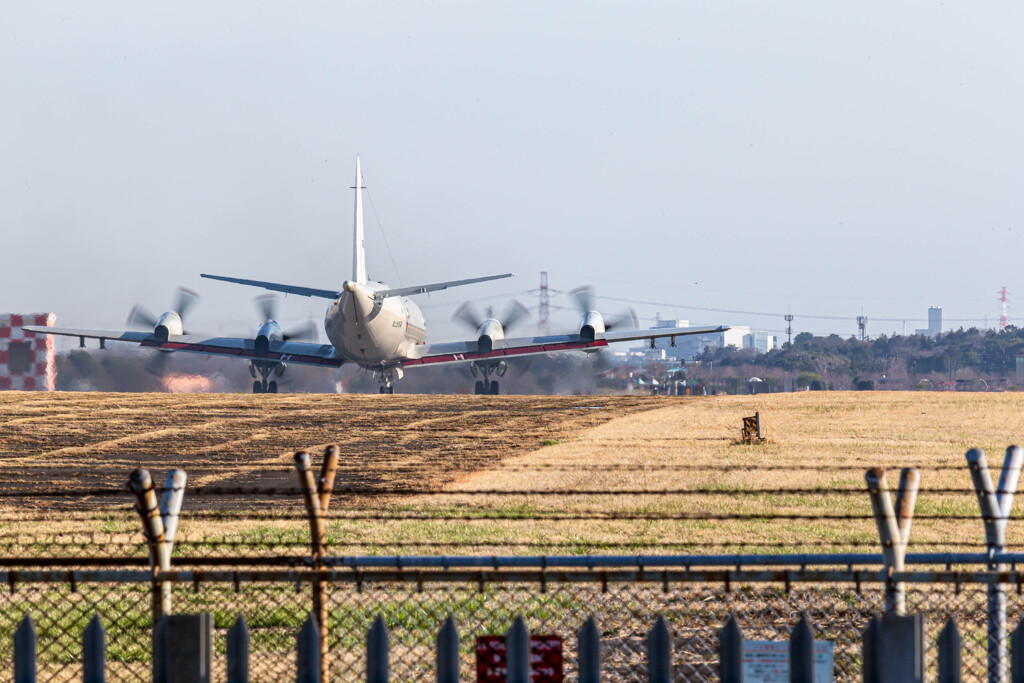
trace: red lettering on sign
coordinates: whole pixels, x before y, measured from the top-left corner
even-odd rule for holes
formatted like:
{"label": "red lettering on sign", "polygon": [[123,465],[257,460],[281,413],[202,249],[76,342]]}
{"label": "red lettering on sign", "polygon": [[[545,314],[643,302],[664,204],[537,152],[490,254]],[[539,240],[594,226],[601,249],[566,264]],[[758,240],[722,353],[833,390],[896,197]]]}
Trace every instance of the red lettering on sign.
{"label": "red lettering on sign", "polygon": [[[530,637],[530,679],[532,683],[563,683],[562,637],[557,635],[535,635]],[[505,683],[507,679],[507,656],[505,636],[492,635],[477,637],[475,646],[477,678],[478,683]]]}

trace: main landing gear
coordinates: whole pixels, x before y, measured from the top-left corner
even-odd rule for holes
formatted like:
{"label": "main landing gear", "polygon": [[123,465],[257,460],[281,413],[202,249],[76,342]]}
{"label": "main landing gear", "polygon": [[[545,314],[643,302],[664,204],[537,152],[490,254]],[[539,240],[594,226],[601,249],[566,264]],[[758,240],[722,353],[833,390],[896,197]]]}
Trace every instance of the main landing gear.
{"label": "main landing gear", "polygon": [[480,395],[495,395],[499,394],[499,383],[495,380],[493,381],[477,381],[475,384],[475,394]]}
{"label": "main landing gear", "polygon": [[256,363],[250,362],[249,369],[251,374],[255,379],[259,374],[259,378],[253,383],[253,394],[267,393],[274,394],[278,393],[278,385],[276,381],[268,379],[272,373],[279,378],[283,373],[284,369],[284,364],[280,363],[265,363],[267,362]]}
{"label": "main landing gear", "polygon": [[499,395],[499,384],[497,380],[491,380],[490,376],[492,372],[497,374],[500,377],[504,375],[505,367],[504,361],[496,365],[471,364],[470,368],[474,376],[482,374],[482,380],[476,381],[474,393],[478,395]]}
{"label": "main landing gear", "polygon": [[253,383],[253,394],[268,393],[278,393],[277,381],[271,381],[267,382],[266,380],[260,381],[258,380]]}

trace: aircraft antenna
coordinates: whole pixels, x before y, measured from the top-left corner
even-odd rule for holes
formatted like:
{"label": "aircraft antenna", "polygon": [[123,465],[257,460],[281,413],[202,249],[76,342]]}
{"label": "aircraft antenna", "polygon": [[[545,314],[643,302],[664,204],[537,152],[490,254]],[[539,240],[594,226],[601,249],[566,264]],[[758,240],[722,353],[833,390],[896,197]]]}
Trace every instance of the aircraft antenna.
{"label": "aircraft antenna", "polygon": [[383,227],[382,223],[381,223],[372,198],[372,194],[369,189],[370,188],[363,186],[367,191],[367,196],[371,205],[371,210],[372,210],[379,229],[383,238],[384,243],[397,278],[399,286],[403,286],[402,280],[395,260]]}

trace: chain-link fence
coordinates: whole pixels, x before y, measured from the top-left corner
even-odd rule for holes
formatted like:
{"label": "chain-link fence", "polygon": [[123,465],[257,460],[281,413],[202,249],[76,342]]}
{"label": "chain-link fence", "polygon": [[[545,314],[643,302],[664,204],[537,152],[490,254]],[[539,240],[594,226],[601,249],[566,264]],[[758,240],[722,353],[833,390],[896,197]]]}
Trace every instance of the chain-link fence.
{"label": "chain-link fence", "polygon": [[[473,680],[475,637],[506,633],[517,616],[523,616],[531,633],[561,635],[565,644],[566,681],[576,676],[576,632],[588,617],[595,616],[602,638],[602,667],[607,681],[646,681],[647,635],[659,615],[664,615],[672,632],[675,679],[683,682],[718,680],[718,634],[730,615],[735,615],[746,639],[783,641],[804,612],[813,624],[816,639],[833,642],[835,680],[861,680],[862,633],[870,617],[882,613],[884,599],[883,575],[877,571],[849,573],[840,581],[827,581],[828,571],[775,571],[773,578],[753,571],[699,572],[671,571],[600,572],[518,571],[338,571],[322,575],[328,599],[327,633],[331,681],[366,680],[366,634],[377,615],[382,615],[390,631],[392,681],[432,680],[435,669],[435,637],[443,621],[452,614],[459,630],[463,679]],[[39,681],[82,680],[82,634],[92,614],[99,614],[106,633],[108,681],[147,681],[151,679],[151,575],[142,571],[4,575],[7,587],[0,596],[0,660],[11,662],[14,630],[27,613],[37,629]],[[306,572],[183,572],[172,575],[174,613],[211,613],[214,625],[214,680],[226,680],[226,633],[240,615],[246,619],[250,635],[252,681],[295,681],[297,632],[310,615],[316,575]],[[964,680],[986,679],[987,601],[983,574],[937,573],[927,582],[907,582],[907,612],[925,614],[928,679],[935,676],[937,635],[949,617],[954,617],[961,632]],[[1008,590],[1008,624],[1017,626],[1024,604],[1015,585]],[[10,667],[0,669],[0,681],[12,680]]]}

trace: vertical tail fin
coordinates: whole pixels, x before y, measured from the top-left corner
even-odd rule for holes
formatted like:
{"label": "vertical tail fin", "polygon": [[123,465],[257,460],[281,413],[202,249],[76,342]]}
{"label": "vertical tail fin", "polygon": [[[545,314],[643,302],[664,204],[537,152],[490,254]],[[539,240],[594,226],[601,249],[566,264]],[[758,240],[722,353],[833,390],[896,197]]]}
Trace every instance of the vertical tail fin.
{"label": "vertical tail fin", "polygon": [[355,193],[354,239],[353,248],[353,266],[352,279],[356,282],[364,285],[367,281],[365,258],[363,214],[361,189],[363,189],[360,168],[360,163],[358,155],[356,164]]}

